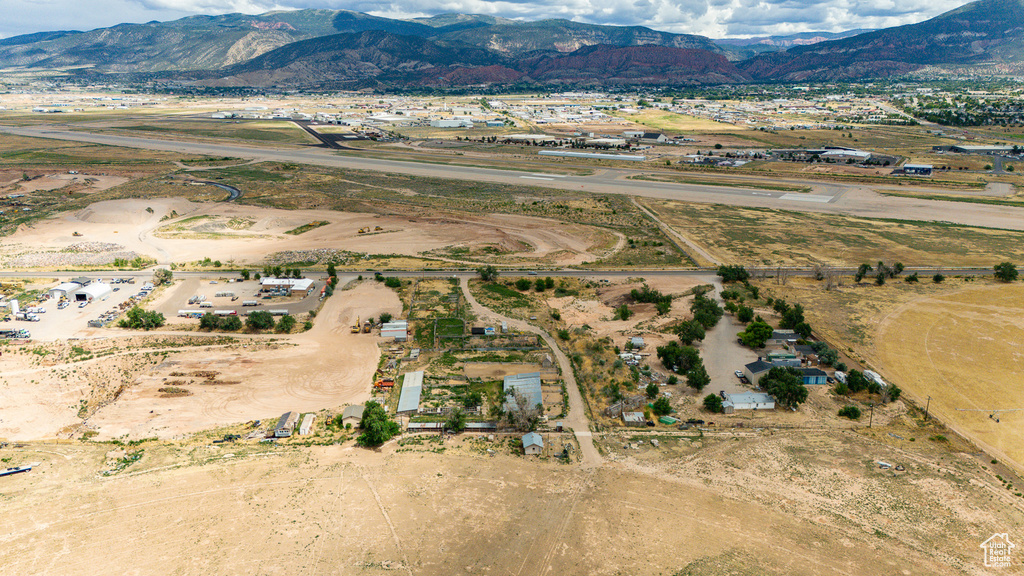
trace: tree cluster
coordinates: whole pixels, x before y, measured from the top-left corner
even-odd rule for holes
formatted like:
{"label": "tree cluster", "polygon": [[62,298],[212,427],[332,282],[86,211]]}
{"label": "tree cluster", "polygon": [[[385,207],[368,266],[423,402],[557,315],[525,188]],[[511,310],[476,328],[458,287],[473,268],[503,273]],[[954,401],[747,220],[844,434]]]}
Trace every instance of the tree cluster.
{"label": "tree cluster", "polygon": [[673,296],[664,294],[657,290],[651,289],[648,285],[644,284],[640,289],[631,289],[630,296],[635,303],[654,303],[659,314],[663,315],[669,313]]}
{"label": "tree cluster", "polygon": [[718,270],[717,275],[722,278],[722,282],[729,282],[746,281],[751,277],[749,273],[742,265],[721,265]]}
{"label": "tree cluster", "polygon": [[207,330],[239,331],[243,326],[243,322],[237,315],[227,316],[219,316],[208,312],[201,317],[199,325],[200,329]]}
{"label": "tree cluster", "polygon": [[155,311],[146,311],[136,305],[127,312],[125,317],[119,322],[119,326],[123,328],[149,330],[163,326],[165,322],[165,318],[163,314]]}
{"label": "tree cluster", "polygon": [[693,319],[702,325],[706,330],[714,327],[724,314],[724,310],[713,300],[709,298],[703,293],[698,293],[694,298],[690,308],[693,315]]}
{"label": "tree cluster", "polygon": [[775,398],[778,403],[787,408],[793,408],[806,401],[809,392],[803,382],[802,372],[793,367],[772,367],[766,375],[762,376],[759,382],[761,387]]}
{"label": "tree cluster", "polygon": [[363,431],[357,438],[358,445],[367,446],[379,446],[401,432],[399,424],[390,418],[379,403],[370,400],[365,405],[360,427]]}
{"label": "tree cluster", "polygon": [[1015,265],[1010,262],[1004,262],[994,266],[995,278],[1003,282],[1014,282],[1018,277],[1018,271]]}
{"label": "tree cluster", "polygon": [[521,432],[528,432],[536,429],[543,411],[543,407],[539,404],[531,406],[529,404],[529,399],[515,388],[509,390],[506,396],[508,407],[504,412],[501,420],[503,427],[512,429]]}

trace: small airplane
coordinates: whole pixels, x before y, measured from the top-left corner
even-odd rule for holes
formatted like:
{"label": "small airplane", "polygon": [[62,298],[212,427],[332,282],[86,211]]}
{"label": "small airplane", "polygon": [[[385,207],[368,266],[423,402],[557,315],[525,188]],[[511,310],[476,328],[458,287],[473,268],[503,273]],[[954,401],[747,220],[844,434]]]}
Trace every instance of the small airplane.
{"label": "small airplane", "polygon": [[984,412],[989,413],[989,418],[995,420],[996,424],[1001,421],[997,415],[1004,412],[1014,412],[1024,410],[1024,409],[1018,408],[1016,409],[956,409],[959,411],[967,411]]}

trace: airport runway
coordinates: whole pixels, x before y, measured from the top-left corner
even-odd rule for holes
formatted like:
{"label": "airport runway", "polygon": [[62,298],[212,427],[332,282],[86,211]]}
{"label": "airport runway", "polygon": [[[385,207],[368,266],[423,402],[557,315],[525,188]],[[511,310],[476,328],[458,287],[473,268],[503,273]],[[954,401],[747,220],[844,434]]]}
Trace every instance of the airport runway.
{"label": "airport runway", "polygon": [[[249,146],[240,144],[164,139],[71,131],[54,127],[18,127],[0,126],[0,132],[27,137],[46,138],[132,148],[314,165],[340,169],[377,171],[405,175],[464,180],[511,185],[520,185],[608,194],[623,194],[650,198],[791,210],[801,212],[834,213],[865,217],[953,223],[972,226],[1024,230],[1024,208],[886,196],[877,193],[868,185],[807,181],[812,193],[801,193],[722,186],[633,180],[628,178],[643,171],[635,169],[604,168],[595,174],[583,176],[518,171],[347,155],[345,151],[334,151],[320,148],[287,146]],[[706,179],[713,176],[702,174],[696,177]]]}

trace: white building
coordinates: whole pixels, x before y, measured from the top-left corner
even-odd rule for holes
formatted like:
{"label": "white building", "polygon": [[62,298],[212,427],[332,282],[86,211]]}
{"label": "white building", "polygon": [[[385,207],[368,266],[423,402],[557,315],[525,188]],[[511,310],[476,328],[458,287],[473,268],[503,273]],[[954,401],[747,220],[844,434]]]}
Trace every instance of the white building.
{"label": "white building", "polygon": [[49,294],[51,298],[58,299],[62,297],[69,299],[73,299],[73,293],[81,289],[82,285],[75,282],[65,282],[49,290]]}
{"label": "white building", "polygon": [[381,330],[381,337],[388,338],[393,338],[397,341],[405,341],[408,337],[408,322],[404,320],[399,320],[383,324]]}
{"label": "white building", "polygon": [[741,393],[725,394],[725,399],[722,404],[725,413],[728,414],[732,413],[736,410],[775,410],[775,400],[771,395],[763,393],[747,392]]}
{"label": "white building", "polygon": [[99,282],[94,282],[85,286],[73,293],[75,301],[84,302],[90,302],[94,300],[106,300],[113,292],[111,287],[107,284]]}
{"label": "white building", "polygon": [[312,288],[314,282],[310,279],[278,278],[261,278],[261,286],[264,290],[283,289],[288,291],[289,295],[307,295]]}

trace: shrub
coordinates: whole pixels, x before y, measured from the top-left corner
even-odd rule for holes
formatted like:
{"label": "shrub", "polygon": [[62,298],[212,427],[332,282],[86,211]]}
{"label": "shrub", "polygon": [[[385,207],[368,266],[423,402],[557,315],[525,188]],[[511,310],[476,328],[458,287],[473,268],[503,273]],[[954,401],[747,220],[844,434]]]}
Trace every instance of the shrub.
{"label": "shrub", "polygon": [[245,326],[251,330],[267,330],[273,328],[275,323],[272,315],[266,311],[256,311],[251,313],[246,317]]}
{"label": "shrub", "polygon": [[847,418],[851,420],[858,420],[861,415],[861,410],[856,406],[852,405],[848,405],[838,410],[838,416]]}
{"label": "shrub", "polygon": [[165,316],[161,313],[150,311],[146,311],[136,305],[128,311],[125,318],[120,321],[119,326],[123,328],[148,330],[165,325]]}
{"label": "shrub", "polygon": [[653,408],[654,413],[660,416],[669,414],[672,410],[669,400],[665,397],[661,397],[653,403],[652,410]]}
{"label": "shrub", "polygon": [[723,282],[731,282],[748,280],[750,276],[749,272],[742,266],[738,265],[734,265],[726,266],[724,265],[719,267],[717,274],[721,277]]}
{"label": "shrub", "polygon": [[283,315],[279,320],[276,325],[275,330],[280,333],[288,333],[295,327],[296,321],[294,317],[290,315]]}
{"label": "shrub", "polygon": [[708,394],[703,401],[703,405],[706,410],[712,413],[721,413],[724,411],[722,398],[718,395],[714,394]]}
{"label": "shrub", "polygon": [[386,287],[395,289],[401,287],[401,280],[396,277],[388,277],[383,281]]}
{"label": "shrub", "polygon": [[515,281],[515,286],[517,290],[523,291],[527,291],[530,289],[532,282],[527,278],[520,278]]}
{"label": "shrub", "polygon": [[616,308],[613,317],[616,320],[627,320],[631,317],[633,313],[625,303]]}

